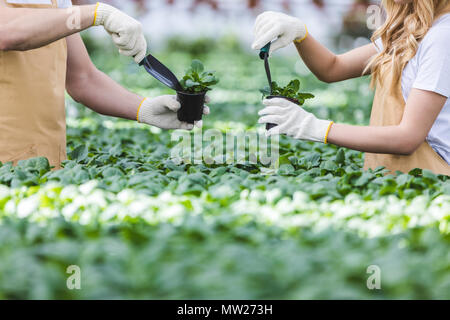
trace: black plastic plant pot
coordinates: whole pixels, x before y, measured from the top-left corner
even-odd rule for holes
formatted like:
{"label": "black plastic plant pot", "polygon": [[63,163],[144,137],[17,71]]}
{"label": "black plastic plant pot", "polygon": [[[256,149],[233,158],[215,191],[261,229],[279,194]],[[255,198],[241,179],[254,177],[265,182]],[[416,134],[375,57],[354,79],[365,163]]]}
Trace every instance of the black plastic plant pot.
{"label": "black plastic plant pot", "polygon": [[[299,101],[295,99],[289,98],[282,96],[279,95],[275,96],[270,96],[266,97],[266,99],[281,98],[285,99],[298,105],[300,105]],[[276,124],[267,123],[266,126],[266,130],[269,130],[277,126]]]}
{"label": "black plastic plant pot", "polygon": [[206,92],[200,93],[195,93],[195,94],[183,92],[177,92],[177,100],[181,103],[181,107],[178,113],[178,120],[189,123],[194,125],[194,122],[202,120],[204,106],[205,102]]}

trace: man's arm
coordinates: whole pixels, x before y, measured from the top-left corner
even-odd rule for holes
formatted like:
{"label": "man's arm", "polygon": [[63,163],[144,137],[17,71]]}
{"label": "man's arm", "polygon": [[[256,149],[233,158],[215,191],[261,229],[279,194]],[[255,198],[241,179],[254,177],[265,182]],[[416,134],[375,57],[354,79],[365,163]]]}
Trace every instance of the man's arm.
{"label": "man's arm", "polygon": [[74,34],[93,26],[103,26],[111,36],[114,43],[122,55],[133,57],[138,64],[145,58],[147,47],[141,24],[137,21],[119,10],[109,5],[101,3],[89,6],[76,6],[71,9],[42,9],[8,8],[0,1],[0,50],[20,50],[24,51],[39,48],[58,40]]}
{"label": "man's arm", "polygon": [[128,91],[114,81],[95,67],[91,61],[80,35],[73,35],[67,38],[68,50],[68,55],[66,88],[71,97],[78,102],[101,114],[133,120],[136,120],[137,111],[140,104],[144,98]]}
{"label": "man's arm", "polygon": [[[7,50],[29,50],[41,47],[68,36],[86,29],[93,25],[96,5],[78,6],[74,6],[72,11],[65,9],[43,9],[11,8],[5,7],[3,2],[0,2],[0,50],[6,51]],[[70,28],[67,23],[73,14],[78,14],[79,11],[80,17],[80,28]]]}
{"label": "man's arm", "polygon": [[[66,84],[66,88],[69,93],[74,99],[100,114],[132,120],[158,127],[162,129],[184,129],[191,130],[194,126],[188,123],[179,121],[177,116],[177,112],[181,107],[175,96],[162,96],[150,98],[144,98],[125,89],[95,67],[91,61],[80,36],[78,35],[73,35],[67,38],[68,48],[68,66]],[[209,108],[205,106],[204,110],[204,114],[209,114]],[[201,121],[195,124],[201,127]]]}

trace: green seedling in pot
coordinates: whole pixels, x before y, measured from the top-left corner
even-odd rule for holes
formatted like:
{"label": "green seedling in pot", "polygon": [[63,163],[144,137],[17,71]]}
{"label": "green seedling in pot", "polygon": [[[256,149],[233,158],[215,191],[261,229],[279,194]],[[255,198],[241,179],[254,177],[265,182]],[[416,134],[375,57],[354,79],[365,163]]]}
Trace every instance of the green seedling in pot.
{"label": "green seedling in pot", "polygon": [[183,91],[177,91],[177,97],[181,104],[181,108],[178,112],[178,120],[193,123],[202,119],[203,111],[203,107],[205,103],[206,93],[211,90],[211,86],[215,85],[220,81],[215,75],[213,71],[206,71],[202,62],[198,60],[193,60],[190,67],[183,78],[180,83],[183,88]]}
{"label": "green seedling in pot", "polygon": [[148,73],[164,84],[177,92],[177,98],[182,106],[178,112],[178,120],[194,124],[202,119],[205,100],[207,91],[211,90],[211,86],[219,82],[218,78],[210,71],[204,71],[204,67],[201,61],[197,60],[192,61],[191,66],[181,81],[163,64],[151,54],[141,61],[140,65],[143,66]]}
{"label": "green seedling in pot", "polygon": [[263,94],[263,98],[274,97],[283,97],[288,99],[300,105],[303,105],[307,99],[311,99],[315,97],[315,96],[309,93],[300,93],[300,81],[296,79],[291,81],[288,85],[284,87],[280,87],[274,80],[272,83],[272,93],[269,88],[271,87],[267,86],[259,91]]}

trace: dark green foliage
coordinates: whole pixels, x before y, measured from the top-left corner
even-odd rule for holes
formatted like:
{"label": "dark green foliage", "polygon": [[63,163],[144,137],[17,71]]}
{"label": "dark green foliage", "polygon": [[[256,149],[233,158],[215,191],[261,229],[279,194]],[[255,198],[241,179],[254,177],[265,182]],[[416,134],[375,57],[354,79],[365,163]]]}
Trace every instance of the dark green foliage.
{"label": "dark green foliage", "polygon": [[297,79],[290,81],[287,86],[283,87],[278,86],[277,82],[273,81],[272,84],[272,93],[269,86],[259,91],[263,94],[263,97],[266,97],[270,95],[277,96],[281,96],[298,101],[298,105],[303,105],[307,99],[313,99],[314,95],[307,93],[300,93],[300,81]]}
{"label": "dark green foliage", "polygon": [[[152,225],[139,220],[113,225],[94,225],[84,226],[55,219],[45,226],[15,219],[3,221],[0,227],[0,299],[254,299],[392,299],[400,297],[408,299],[448,298],[448,247],[450,239],[435,229],[418,228],[395,236],[363,240],[354,234],[329,230],[318,232],[306,229],[292,231],[292,235],[286,236],[280,229],[245,222],[224,213],[211,221],[198,217],[189,217],[178,225],[167,223]],[[82,290],[67,290],[65,269],[72,264],[80,265],[82,273]],[[377,264],[383,272],[382,290],[367,290],[367,266]]]}

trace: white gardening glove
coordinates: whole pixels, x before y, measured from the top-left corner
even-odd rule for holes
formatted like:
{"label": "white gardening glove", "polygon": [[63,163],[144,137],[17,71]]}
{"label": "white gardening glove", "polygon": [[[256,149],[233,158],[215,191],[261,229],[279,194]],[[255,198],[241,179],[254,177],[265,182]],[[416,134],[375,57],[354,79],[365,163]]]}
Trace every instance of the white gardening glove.
{"label": "white gardening glove", "polygon": [[[138,122],[147,124],[167,130],[177,129],[192,130],[194,126],[201,128],[204,122],[198,120],[194,125],[186,122],[182,122],[178,120],[177,112],[182,107],[176,96],[172,95],[165,95],[154,98],[146,98],[141,104],[138,111],[137,120]],[[203,112],[206,115],[210,113],[209,107],[205,106]],[[206,102],[209,102],[209,98],[206,96]]]}
{"label": "white gardening glove", "polygon": [[111,36],[115,45],[119,49],[119,53],[126,56],[134,57],[135,61],[139,63],[145,58],[147,50],[147,44],[143,32],[141,23],[117,9],[109,5],[102,3],[98,3],[95,13],[94,25],[98,26],[102,25]]}
{"label": "white gardening glove", "polygon": [[306,38],[308,33],[306,25],[299,19],[279,12],[267,11],[257,17],[254,30],[255,38],[252,48],[255,50],[260,50],[274,39],[278,39],[272,43],[269,53],[269,55],[281,48],[285,47],[294,41],[301,42]]}
{"label": "white gardening glove", "polygon": [[306,111],[298,105],[282,98],[265,99],[263,103],[266,107],[259,112],[260,118],[258,122],[262,124],[267,123],[276,124],[277,126],[271,129],[267,133],[268,136],[280,134],[284,134],[296,139],[317,142],[327,143],[327,136],[333,122],[318,119],[312,114]]}

